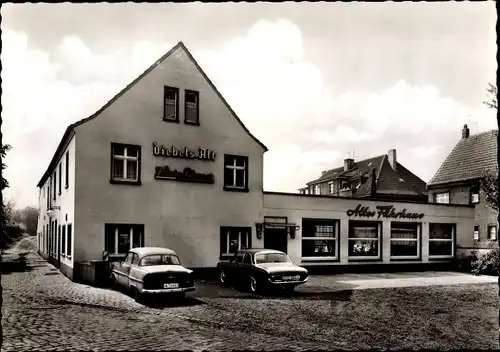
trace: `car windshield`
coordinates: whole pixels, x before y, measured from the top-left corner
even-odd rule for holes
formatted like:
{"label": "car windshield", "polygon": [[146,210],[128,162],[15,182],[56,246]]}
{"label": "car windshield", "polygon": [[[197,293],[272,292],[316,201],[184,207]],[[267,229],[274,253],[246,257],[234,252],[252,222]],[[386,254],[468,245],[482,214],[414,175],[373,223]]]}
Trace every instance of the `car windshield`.
{"label": "car windshield", "polygon": [[264,254],[259,254],[255,255],[255,260],[256,264],[271,263],[285,263],[290,262],[289,258],[286,254],[282,253],[262,253]]}
{"label": "car windshield", "polygon": [[150,255],[146,256],[141,259],[140,266],[145,266],[166,265],[180,265],[180,261],[178,257],[176,255],[170,254],[160,254],[156,255]]}

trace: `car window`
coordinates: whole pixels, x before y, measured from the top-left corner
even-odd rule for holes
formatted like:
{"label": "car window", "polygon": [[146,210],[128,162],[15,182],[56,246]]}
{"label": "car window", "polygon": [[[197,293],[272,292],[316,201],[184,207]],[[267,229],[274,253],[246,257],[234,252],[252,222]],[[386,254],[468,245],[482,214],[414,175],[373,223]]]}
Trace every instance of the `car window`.
{"label": "car window", "polygon": [[235,258],[234,262],[239,263],[243,262],[243,258],[245,253],[243,252],[238,252],[235,257]]}
{"label": "car window", "polygon": [[269,263],[276,263],[291,262],[289,258],[286,254],[282,253],[260,253],[255,255],[255,260],[256,264]]}
{"label": "car window", "polygon": [[126,257],[124,261],[125,263],[129,265],[131,264],[132,260],[133,253],[129,252]]}
{"label": "car window", "polygon": [[252,264],[251,255],[252,254],[246,253],[245,254],[243,258],[242,263],[248,264]]}
{"label": "car window", "polygon": [[139,263],[139,257],[135,252],[133,255],[132,264],[134,265],[138,265]]}
{"label": "car window", "polygon": [[140,266],[144,266],[165,265],[180,265],[180,261],[178,257],[176,255],[168,254],[160,254],[156,255],[149,255],[142,258],[140,262]]}

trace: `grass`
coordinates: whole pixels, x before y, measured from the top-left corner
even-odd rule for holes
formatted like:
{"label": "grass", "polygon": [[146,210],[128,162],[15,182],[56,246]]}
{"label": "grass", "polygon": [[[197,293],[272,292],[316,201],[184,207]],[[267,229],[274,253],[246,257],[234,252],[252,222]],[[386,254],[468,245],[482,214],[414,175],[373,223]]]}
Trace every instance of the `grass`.
{"label": "grass", "polygon": [[246,299],[246,297],[209,299],[203,309],[187,313],[192,318],[210,323],[223,329],[236,329],[240,331],[257,332],[303,341],[316,342],[320,345],[332,348],[355,349],[381,348],[386,349],[498,349],[498,284],[475,284],[362,290],[346,291],[342,294],[303,297]]}

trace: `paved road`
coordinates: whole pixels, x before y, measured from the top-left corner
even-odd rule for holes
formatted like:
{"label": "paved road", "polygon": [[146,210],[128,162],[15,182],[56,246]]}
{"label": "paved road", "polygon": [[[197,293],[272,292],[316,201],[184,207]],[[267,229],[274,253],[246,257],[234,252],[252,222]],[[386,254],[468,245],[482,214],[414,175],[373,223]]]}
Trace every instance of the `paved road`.
{"label": "paved road", "polygon": [[[137,303],[129,297],[119,292],[73,283],[37,255],[28,255],[29,271],[2,275],[1,282],[3,289],[3,342],[2,351],[13,350],[125,350],[186,349],[198,351],[205,350],[247,350],[292,349],[307,350],[347,348],[337,341],[319,340],[314,337],[297,339],[287,336],[261,331],[257,325],[250,327],[231,326],[226,323],[222,329],[217,321],[209,318],[215,309],[222,310],[226,309],[219,298],[236,299],[251,296],[245,293],[211,283],[198,283],[196,292],[190,295],[184,306],[156,308],[146,307]],[[351,274],[332,276],[313,276],[309,284],[299,289],[297,295],[307,297],[332,294],[346,290],[376,287],[393,287],[399,285],[408,285],[410,281],[423,285],[446,283],[497,282],[495,277],[477,277],[455,273],[424,273],[378,274]],[[241,314],[252,315],[251,306],[247,304]]]}

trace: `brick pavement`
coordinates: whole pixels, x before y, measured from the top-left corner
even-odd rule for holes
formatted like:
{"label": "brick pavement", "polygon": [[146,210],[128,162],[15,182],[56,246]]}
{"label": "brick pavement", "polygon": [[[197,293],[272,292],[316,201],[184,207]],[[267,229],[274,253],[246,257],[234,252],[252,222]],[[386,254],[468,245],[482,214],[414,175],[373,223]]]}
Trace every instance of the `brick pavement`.
{"label": "brick pavement", "polygon": [[[215,307],[210,304],[164,308],[149,308],[136,303],[132,298],[119,292],[74,283],[55,270],[53,266],[46,263],[37,255],[29,255],[28,260],[31,271],[2,275],[3,299],[2,316],[3,338],[2,351],[25,351],[56,350],[61,351],[84,350],[146,350],[187,349],[197,351],[206,350],[261,349],[329,349],[341,346],[328,341],[306,340],[294,340],[287,336],[278,336],[267,334],[259,330],[258,326],[250,330],[237,327],[218,327],[215,321],[203,319],[204,311]],[[46,273],[58,273],[54,275]]]}

